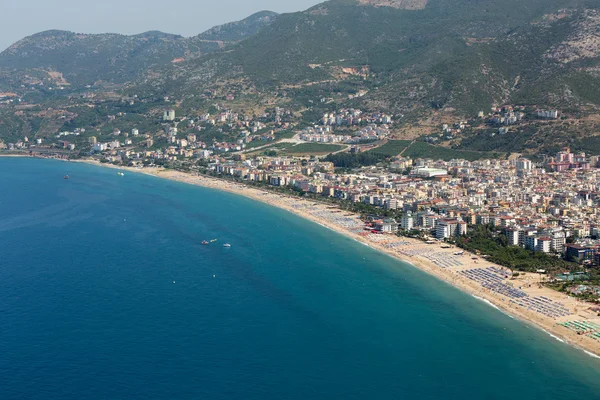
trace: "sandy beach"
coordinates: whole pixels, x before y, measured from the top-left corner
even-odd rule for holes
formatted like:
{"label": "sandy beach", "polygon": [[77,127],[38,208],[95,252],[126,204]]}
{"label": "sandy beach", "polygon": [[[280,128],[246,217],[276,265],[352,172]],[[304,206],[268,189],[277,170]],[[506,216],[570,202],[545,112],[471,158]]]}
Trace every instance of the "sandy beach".
{"label": "sandy beach", "polygon": [[337,232],[411,265],[452,285],[466,293],[470,294],[506,313],[545,331],[559,340],[579,348],[600,358],[600,338],[587,331],[583,332],[560,324],[576,322],[600,326],[600,316],[591,309],[592,305],[540,285],[540,276],[536,274],[522,274],[517,278],[511,278],[509,270],[470,253],[455,254],[462,250],[439,243],[429,245],[419,240],[391,235],[374,234],[367,231],[359,216],[339,209],[334,206],[270,192],[238,183],[159,168],[142,168],[119,167],[88,160],[82,162],[127,171],[135,172],[237,194],[286,210]]}

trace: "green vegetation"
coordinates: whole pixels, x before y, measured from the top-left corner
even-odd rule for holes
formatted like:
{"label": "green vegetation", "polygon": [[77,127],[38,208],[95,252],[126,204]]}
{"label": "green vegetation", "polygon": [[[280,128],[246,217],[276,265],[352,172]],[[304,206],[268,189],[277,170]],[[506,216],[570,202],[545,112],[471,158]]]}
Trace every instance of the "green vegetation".
{"label": "green vegetation", "polygon": [[0,54],[0,67],[30,69],[41,68],[48,70],[60,71],[68,83],[80,87],[93,84],[99,80],[120,83],[135,80],[153,64],[167,64],[175,58],[184,56],[186,52],[192,50],[187,40],[179,36],[163,34],[158,32],[151,33],[141,36],[129,36],[113,34],[80,35],[70,32],[54,31],[43,32],[23,39],[16,50],[8,50]]}
{"label": "green vegetation", "polygon": [[276,132],[275,137],[276,135],[277,139],[290,139],[294,137],[296,133],[295,131],[291,130],[281,130],[283,131]]}
{"label": "green vegetation", "polygon": [[323,155],[338,151],[343,149],[343,146],[331,144],[305,143],[298,144],[285,142],[286,143],[275,143],[265,148],[256,151],[263,154],[272,156],[279,155]]}
{"label": "green vegetation", "polygon": [[447,161],[453,159],[464,159],[472,161],[484,158],[499,158],[503,154],[495,153],[477,152],[453,149],[440,146],[436,146],[422,142],[415,142],[404,152],[403,156],[414,159],[419,158],[424,158],[439,159]]}
{"label": "green vegetation", "polygon": [[583,73],[579,72],[573,74],[567,78],[567,81],[576,93],[584,100],[594,104],[600,104],[600,78]]}
{"label": "green vegetation", "polygon": [[[241,63],[252,78],[267,81],[275,79],[290,82],[319,79],[328,75],[327,68],[309,68],[307,63],[320,64],[344,59],[343,65],[359,66],[368,64],[374,72],[384,72],[409,66],[418,61],[422,65],[434,66],[448,59],[446,66],[457,64],[448,75],[447,83],[465,77],[465,67],[471,72],[474,66],[468,58],[461,64],[457,63],[464,58],[465,44],[458,39],[464,35],[479,37],[491,37],[526,23],[544,13],[555,9],[570,1],[550,0],[526,1],[510,0],[500,3],[493,0],[480,0],[475,7],[471,1],[455,0],[448,4],[444,2],[430,2],[425,10],[412,12],[386,7],[357,7],[355,2],[342,1],[338,0],[319,5],[306,12],[282,15],[273,23],[235,49],[228,57],[236,63]],[[265,64],[263,59],[268,59],[273,61]],[[327,11],[318,12],[319,8]]]}
{"label": "green vegetation", "polygon": [[52,30],[39,33],[21,40],[18,47],[0,53],[0,68],[5,67],[11,69],[16,67],[29,71],[39,69],[60,71],[69,84],[81,87],[99,81],[105,81],[113,83],[124,83],[140,79],[148,69],[157,65],[167,68],[175,58],[194,58],[219,51],[223,45],[230,45],[253,35],[276,18],[276,13],[265,11],[255,14],[243,20],[215,27],[195,37],[186,38],[157,31],[152,31],[130,36],[115,34],[88,34],[84,35],[66,31]]}
{"label": "green vegetation", "polygon": [[559,258],[540,252],[533,252],[517,246],[508,246],[508,241],[506,236],[489,226],[484,226],[478,225],[469,227],[469,234],[465,237],[460,237],[456,239],[456,245],[470,252],[478,253],[489,256],[489,260],[493,262],[519,271],[534,272],[539,269],[543,269],[552,272],[558,272],[575,267],[576,264],[569,263]]}
{"label": "green vegetation", "polygon": [[577,141],[571,146],[574,151],[581,151],[585,152],[589,154],[600,154],[600,136],[594,136],[592,137],[587,137]]}
{"label": "green vegetation", "polygon": [[255,34],[261,29],[271,23],[278,15],[277,13],[268,11],[261,11],[250,16],[240,21],[227,23],[219,26],[214,27],[198,35],[197,38],[201,40],[209,40],[225,42],[237,42]]}
{"label": "green vegetation", "polygon": [[285,153],[292,154],[326,154],[342,150],[344,146],[332,144],[306,143],[302,143],[287,148]]}
{"label": "green vegetation", "polygon": [[366,152],[364,153],[355,153],[357,154],[345,153],[331,154],[326,157],[325,160],[333,163],[335,167],[340,168],[357,168],[363,166],[368,166],[377,164],[377,163],[385,161],[387,157],[385,155],[374,153]]}
{"label": "green vegetation", "polygon": [[[285,152],[295,144],[291,143],[283,143],[278,142],[270,144],[266,147],[258,149],[249,154],[255,155],[257,154],[272,155],[274,156]],[[257,146],[260,147],[262,146]]]}
{"label": "green vegetation", "polygon": [[250,150],[259,147],[272,145],[272,142],[259,140],[255,140],[245,145],[247,146],[245,148],[246,150]]}
{"label": "green vegetation", "polygon": [[591,269],[585,270],[585,275],[582,280],[560,282],[548,283],[547,286],[553,289],[588,302],[600,302],[600,276],[597,270]]}
{"label": "green vegetation", "polygon": [[468,151],[437,146],[422,142],[417,141],[413,142],[405,140],[393,140],[380,147],[368,151],[369,154],[375,154],[388,157],[398,156],[401,152],[402,156],[414,159],[419,158],[429,158],[437,160],[440,159],[447,161],[453,159],[464,159],[472,161],[483,158],[499,158],[503,154],[493,153]]}
{"label": "green vegetation", "polygon": [[408,140],[391,140],[385,144],[368,152],[373,153],[384,155],[390,157],[398,156],[402,152],[412,143]]}
{"label": "green vegetation", "polygon": [[342,153],[328,156],[327,160],[334,163],[335,166],[341,168],[356,168],[362,166],[368,166],[383,162],[389,158],[398,155],[402,152],[404,157],[408,157],[413,159],[422,158],[442,159],[447,161],[451,159],[459,159],[475,160],[483,158],[498,158],[500,155],[496,153],[485,153],[451,149],[439,146],[435,146],[422,142],[417,142],[411,143],[410,141],[399,140],[395,141],[391,141],[382,146],[363,153],[352,154],[348,153]]}
{"label": "green vegetation", "polygon": [[531,118],[520,125],[512,127],[509,134],[492,136],[491,132],[496,132],[498,128],[492,128],[476,132],[467,132],[456,147],[463,149],[467,149],[485,152],[504,153],[523,153],[531,156],[544,154],[552,155],[566,147],[576,152],[582,151],[591,154],[600,154],[600,136],[595,136],[600,129],[600,123],[593,120],[580,120],[576,122],[567,120],[543,121]]}

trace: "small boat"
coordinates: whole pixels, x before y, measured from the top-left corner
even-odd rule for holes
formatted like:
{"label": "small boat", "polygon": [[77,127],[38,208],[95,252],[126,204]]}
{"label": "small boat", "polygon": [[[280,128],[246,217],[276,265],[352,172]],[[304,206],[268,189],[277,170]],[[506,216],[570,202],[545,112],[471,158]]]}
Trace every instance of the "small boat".
{"label": "small boat", "polygon": [[217,241],[217,239],[214,239],[209,242],[212,243],[213,243]]}
{"label": "small boat", "polygon": [[65,175],[64,178],[66,180],[70,179],[69,175]]}
{"label": "small boat", "polygon": [[201,244],[203,245],[207,245],[210,243],[208,241],[204,240],[204,242],[203,240]]}
{"label": "small boat", "polygon": [[223,247],[230,248],[231,246],[231,244],[227,243],[226,242],[223,246]]}

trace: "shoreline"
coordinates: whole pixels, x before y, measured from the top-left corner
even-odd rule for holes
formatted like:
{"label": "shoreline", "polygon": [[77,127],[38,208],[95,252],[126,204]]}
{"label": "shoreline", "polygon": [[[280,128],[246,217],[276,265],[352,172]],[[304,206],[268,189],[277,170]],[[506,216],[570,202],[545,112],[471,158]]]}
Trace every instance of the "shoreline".
{"label": "shoreline", "polygon": [[[479,283],[464,276],[461,272],[475,269],[490,268],[504,268],[465,251],[463,256],[454,256],[457,248],[441,249],[439,244],[430,245],[416,239],[392,235],[370,234],[363,230],[364,224],[358,224],[358,215],[312,200],[290,197],[239,183],[160,168],[145,168],[121,167],[90,160],[72,160],[72,161],[124,171],[128,171],[236,194],[291,212],[295,215],[315,223],[420,270],[445,282],[481,301],[512,318],[518,319],[541,330],[556,340],[581,350],[591,357],[600,358],[600,341],[584,335],[580,335],[558,324],[564,322],[585,320],[600,324],[600,317],[589,310],[591,303],[585,303],[549,288],[538,286],[538,274],[525,273],[517,279],[503,282],[519,288],[529,296],[534,297],[542,296],[562,304],[572,315],[553,318],[514,303],[512,298],[485,288]],[[451,259],[452,265],[443,264]]]}

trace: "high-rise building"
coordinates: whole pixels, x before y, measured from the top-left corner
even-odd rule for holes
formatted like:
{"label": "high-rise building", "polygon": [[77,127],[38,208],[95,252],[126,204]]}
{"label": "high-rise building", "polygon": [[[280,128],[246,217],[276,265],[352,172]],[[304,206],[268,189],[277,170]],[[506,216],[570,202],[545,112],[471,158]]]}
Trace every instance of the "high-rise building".
{"label": "high-rise building", "polygon": [[523,236],[520,229],[515,227],[511,227],[506,230],[506,235],[508,239],[508,245],[513,246],[521,246],[522,244],[521,239]]}
{"label": "high-rise building", "polygon": [[436,229],[436,238],[441,240],[467,234],[467,224],[463,221],[456,219],[439,219]]}
{"label": "high-rise building", "polygon": [[528,171],[533,169],[533,164],[530,160],[523,158],[521,158],[516,161],[516,169],[522,171]]}
{"label": "high-rise building", "polygon": [[414,219],[412,213],[413,212],[408,212],[404,214],[403,215],[401,219],[401,228],[404,230],[408,230],[406,231],[413,229],[414,225]]}

